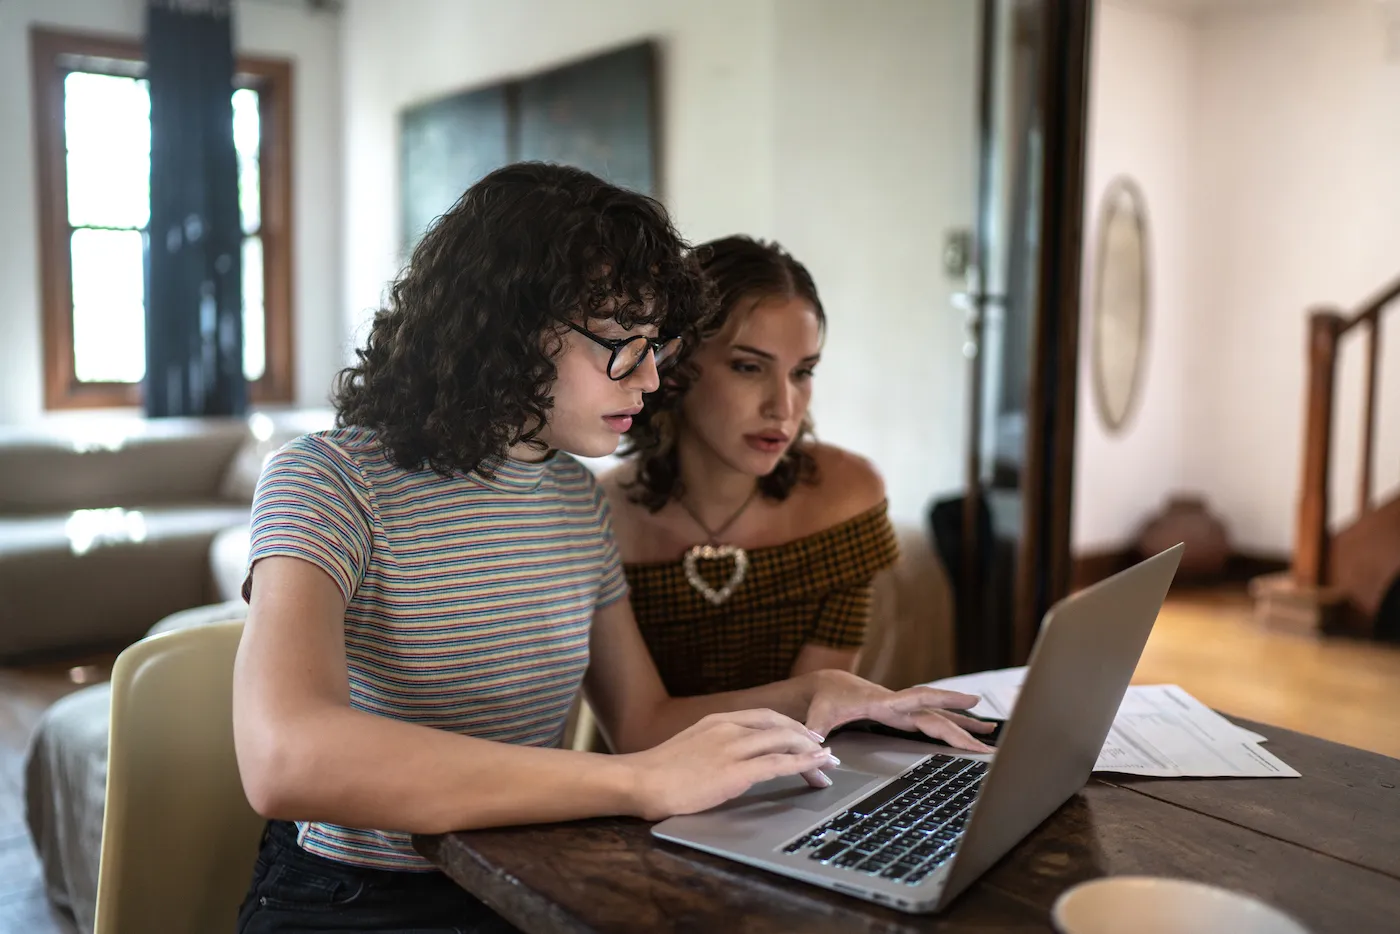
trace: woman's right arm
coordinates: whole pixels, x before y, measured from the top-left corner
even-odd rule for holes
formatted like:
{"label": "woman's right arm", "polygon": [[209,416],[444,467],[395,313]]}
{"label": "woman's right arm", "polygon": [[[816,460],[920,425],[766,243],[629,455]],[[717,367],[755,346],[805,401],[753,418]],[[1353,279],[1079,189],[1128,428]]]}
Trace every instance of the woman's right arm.
{"label": "woman's right arm", "polygon": [[[245,792],[255,810],[268,818],[325,821],[346,826],[427,833],[618,814],[654,816],[674,794],[656,781],[724,787],[722,800],[760,780],[812,768],[814,744],[802,725],[773,713],[752,711],[709,718],[653,750],[626,757],[491,742],[359,711],[351,707],[343,632],[344,596],[330,576],[314,564],[294,557],[270,556],[257,561],[247,622],[237,654],[234,679],[234,732],[237,758]],[[668,766],[678,762],[705,762],[698,772],[686,774]]]}

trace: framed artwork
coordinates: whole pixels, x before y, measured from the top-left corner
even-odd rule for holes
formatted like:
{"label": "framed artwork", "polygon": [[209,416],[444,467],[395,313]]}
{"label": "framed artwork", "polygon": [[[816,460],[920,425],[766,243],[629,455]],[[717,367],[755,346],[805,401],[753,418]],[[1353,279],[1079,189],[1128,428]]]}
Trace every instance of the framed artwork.
{"label": "framed artwork", "polygon": [[452,96],[403,111],[401,122],[401,228],[405,255],[409,254],[430,224],[460,198],[467,188],[494,169],[510,161],[504,87],[495,87]]}
{"label": "framed artwork", "polygon": [[430,224],[454,204],[466,189],[495,168],[517,161],[541,161],[579,166],[617,185],[659,197],[657,54],[654,42],[644,42],[547,71],[482,88],[471,89],[404,109],[400,121],[400,217],[404,255],[410,253]]}

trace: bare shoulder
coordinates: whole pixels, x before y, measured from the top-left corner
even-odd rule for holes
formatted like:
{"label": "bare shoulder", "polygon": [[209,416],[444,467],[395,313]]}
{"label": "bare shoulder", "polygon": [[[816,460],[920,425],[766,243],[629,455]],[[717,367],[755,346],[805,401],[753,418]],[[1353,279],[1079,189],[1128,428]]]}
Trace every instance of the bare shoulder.
{"label": "bare shoulder", "polygon": [[628,501],[625,485],[631,482],[635,476],[635,467],[629,460],[609,469],[598,476],[598,483],[607,497],[614,511],[618,510],[621,505]]}
{"label": "bare shoulder", "polygon": [[608,501],[614,535],[624,562],[637,561],[637,555],[646,551],[650,515],[642,505],[633,501],[627,488],[635,478],[635,466],[629,462],[625,462],[601,474],[598,479],[598,483]]}
{"label": "bare shoulder", "polygon": [[817,443],[810,450],[817,466],[817,483],[809,489],[810,502],[816,507],[813,512],[820,515],[820,526],[824,528],[843,522],[869,511],[885,501],[886,491],[883,479],[875,465],[865,457],[833,445]]}
{"label": "bare shoulder", "polygon": [[631,499],[628,488],[635,479],[635,466],[628,461],[606,471],[599,476],[598,483],[608,501],[615,526],[630,525],[636,521],[636,514],[645,510]]}

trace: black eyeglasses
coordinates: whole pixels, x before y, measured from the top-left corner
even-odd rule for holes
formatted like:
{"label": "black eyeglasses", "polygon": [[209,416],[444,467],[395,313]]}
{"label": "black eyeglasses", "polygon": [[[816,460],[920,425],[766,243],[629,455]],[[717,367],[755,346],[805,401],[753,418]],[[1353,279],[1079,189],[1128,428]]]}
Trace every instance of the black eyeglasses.
{"label": "black eyeglasses", "polygon": [[611,351],[607,371],[611,380],[620,381],[633,373],[643,362],[649,349],[653,355],[659,371],[676,359],[682,340],[678,337],[659,337],[655,339],[640,335],[619,339],[607,339],[594,334],[586,328],[565,319],[564,325]]}

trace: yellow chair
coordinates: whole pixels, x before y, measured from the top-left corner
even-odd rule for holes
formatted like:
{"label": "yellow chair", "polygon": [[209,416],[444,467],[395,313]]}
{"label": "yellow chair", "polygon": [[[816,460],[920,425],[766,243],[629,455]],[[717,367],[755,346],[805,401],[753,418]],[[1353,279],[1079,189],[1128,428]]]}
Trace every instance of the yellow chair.
{"label": "yellow chair", "polygon": [[126,649],[117,659],[112,676],[109,760],[97,892],[95,934],[177,934],[231,929],[249,883],[264,822],[252,809],[244,796],[235,758],[232,730],[232,673],[242,622],[230,622],[173,631],[143,639]]}

